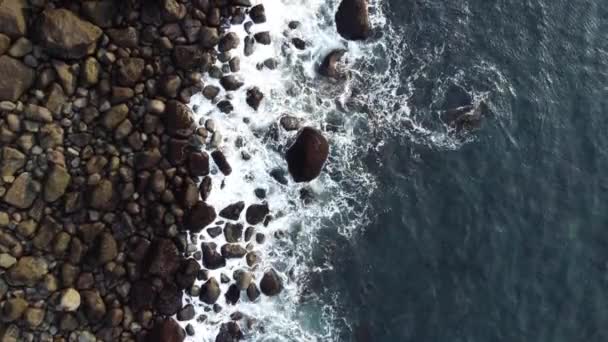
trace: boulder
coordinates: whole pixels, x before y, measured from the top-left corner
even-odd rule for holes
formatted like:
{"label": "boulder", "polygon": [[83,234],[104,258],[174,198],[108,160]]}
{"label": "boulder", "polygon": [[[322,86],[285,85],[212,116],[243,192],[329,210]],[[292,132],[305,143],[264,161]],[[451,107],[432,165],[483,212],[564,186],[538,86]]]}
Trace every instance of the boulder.
{"label": "boulder", "polygon": [[198,233],[199,232],[214,221],[215,221],[217,215],[214,208],[204,202],[200,201],[190,208],[185,217],[184,222],[184,228],[194,233]]}
{"label": "boulder", "polygon": [[116,78],[120,85],[125,86],[132,86],[136,84],[140,79],[142,75],[145,65],[145,61],[141,58],[121,58],[115,65],[115,74]]}
{"label": "boulder", "polygon": [[369,20],[368,5],[367,0],[342,0],[335,15],[335,20],[338,33],[344,38],[348,40],[364,40],[369,37],[371,30]]}
{"label": "boulder", "polygon": [[228,243],[229,244],[224,244],[221,248],[221,253],[223,257],[227,259],[236,258],[241,258],[247,254],[247,250],[245,248],[238,244],[234,244]]}
{"label": "boulder", "polygon": [[232,170],[232,169],[225,156],[222,151],[216,150],[211,153],[211,155],[213,160],[223,174],[227,176],[231,174]]}
{"label": "boulder", "polygon": [[286,158],[289,171],[295,182],[308,182],[318,177],[329,154],[329,146],[327,141],[320,131],[310,127],[304,127],[297,136],[296,140],[289,148],[286,154]]}
{"label": "boulder", "polygon": [[112,209],[116,205],[113,201],[115,196],[113,183],[107,179],[103,179],[94,187],[90,194],[89,203],[92,208],[99,210],[108,210]]}
{"label": "boulder", "polygon": [[48,53],[56,57],[63,58],[71,58],[75,59],[83,57],[94,52],[98,40],[102,34],[102,30],[98,27],[88,22],[81,19],[76,15],[67,9],[47,9],[41,14],[41,18],[38,24],[38,32],[37,36],[40,44],[45,47]]}
{"label": "boulder", "polygon": [[104,318],[106,311],[106,306],[104,301],[100,294],[98,290],[88,290],[81,292],[82,306],[83,304],[85,314],[88,319],[92,321],[98,321]]}
{"label": "boulder", "polygon": [[248,207],[246,213],[246,219],[249,224],[254,225],[261,223],[264,219],[269,213],[269,208],[267,202],[262,204],[253,204]]}
{"label": "boulder", "polygon": [[187,106],[180,102],[173,100],[167,102],[166,107],[165,114],[163,118],[167,130],[170,135],[187,138],[191,135],[194,130],[193,122],[191,111]]}
{"label": "boulder", "polygon": [[219,40],[218,46],[218,50],[221,52],[226,52],[233,49],[237,48],[239,46],[240,42],[238,35],[234,32],[230,32],[226,34]]}
{"label": "boulder", "polygon": [[346,78],[345,72],[339,68],[339,63],[340,61],[347,51],[343,49],[337,49],[331,51],[323,60],[321,64],[318,69],[319,74],[323,76],[335,79],[342,79]]}
{"label": "boulder", "polygon": [[5,0],[0,2],[0,32],[14,39],[24,36],[26,33],[27,27],[27,23],[24,9],[28,2],[24,0]]}
{"label": "boulder", "polygon": [[177,313],[182,306],[182,289],[177,288],[173,283],[169,282],[164,285],[157,298],[155,304],[155,308],[161,315],[171,316]]}
{"label": "boulder", "polygon": [[103,233],[96,239],[91,251],[91,255],[92,261],[94,265],[103,265],[113,260],[117,257],[118,253],[118,247],[117,243],[112,234],[107,233]]}
{"label": "boulder", "polygon": [[267,296],[276,296],[282,291],[283,287],[281,279],[274,269],[269,269],[271,270],[266,271],[263,276],[260,282],[260,288],[262,293]]}
{"label": "boulder", "polygon": [[258,4],[260,5],[253,6],[250,10],[249,15],[251,19],[254,23],[258,24],[266,22],[266,18],[264,5],[262,4]]}
{"label": "boulder", "polygon": [[201,286],[200,293],[200,300],[205,303],[210,305],[215,303],[219,297],[221,293],[220,289],[219,284],[215,278],[211,277],[210,279]]}
{"label": "boulder", "polygon": [[197,45],[177,45],[173,50],[173,55],[176,66],[177,66],[185,70],[190,70],[196,68],[202,71],[207,71],[214,62],[212,55],[202,49]]}
{"label": "boulder", "polygon": [[22,173],[14,181],[4,197],[5,202],[20,209],[25,209],[31,207],[40,190],[40,184],[36,181],[35,181],[30,173]]}
{"label": "boulder", "polygon": [[255,110],[258,110],[260,104],[264,97],[264,95],[260,90],[258,87],[253,87],[249,89],[248,88],[246,95],[246,101],[249,106]]}
{"label": "boulder", "polygon": [[199,42],[202,47],[208,49],[213,48],[220,42],[218,30],[216,27],[202,26],[199,35]]}
{"label": "boulder", "polygon": [[5,55],[0,57],[0,78],[0,101],[17,101],[25,91],[27,91],[32,86],[35,79],[35,72],[30,68],[18,60]]}
{"label": "boulder", "polygon": [[6,300],[3,304],[1,311],[1,317],[3,321],[8,322],[12,322],[20,319],[25,311],[27,309],[28,305],[27,301],[19,297]]}
{"label": "boulder", "polygon": [[229,205],[223,209],[219,212],[219,216],[230,220],[238,220],[240,215],[243,210],[245,205],[244,201],[240,201]]}
{"label": "boulder", "polygon": [[190,173],[193,177],[205,176],[209,174],[209,155],[205,152],[194,152],[189,155],[188,161],[188,165]]}
{"label": "boulder", "polygon": [[59,302],[58,309],[62,311],[76,311],[79,307],[81,303],[81,298],[79,292],[72,288],[67,288],[61,292],[61,296]]}
{"label": "boulder", "polygon": [[235,243],[241,241],[242,236],[244,227],[241,223],[234,224],[229,222],[227,222],[225,226],[223,231],[225,236],[226,241],[230,243]]}
{"label": "boulder", "polygon": [[185,331],[181,327],[173,318],[167,318],[155,324],[151,331],[148,334],[145,340],[147,342],[183,342],[185,339]]}
{"label": "boulder", "polygon": [[7,146],[2,148],[0,162],[0,176],[5,177],[9,176],[13,176],[15,172],[25,166],[26,161],[26,157],[23,153],[16,149]]}
{"label": "boulder", "polygon": [[220,331],[216,337],[215,342],[237,342],[243,339],[244,337],[243,333],[242,333],[240,328],[236,322],[229,322],[223,323],[220,327]]}
{"label": "boulder", "polygon": [[226,262],[225,258],[219,253],[215,250],[215,245],[208,243],[202,243],[201,247],[203,254],[203,266],[208,269],[214,270],[225,266]]}
{"label": "boulder", "polygon": [[147,254],[146,261],[146,269],[148,273],[161,277],[167,278],[171,278],[179,268],[182,258],[177,247],[171,240],[163,238],[154,241]]}
{"label": "boulder", "polygon": [[118,5],[119,1],[113,0],[90,0],[82,2],[81,9],[84,17],[91,21],[96,25],[100,27],[105,28],[111,27],[113,21],[119,13],[119,7]]}
{"label": "boulder", "polygon": [[231,284],[225,294],[225,299],[227,304],[232,305],[234,305],[239,301],[240,297],[240,291],[238,287],[234,284]]}
{"label": "boulder", "polygon": [[59,165],[53,165],[47,177],[46,182],[44,186],[44,197],[45,201],[50,202],[54,202],[60,198],[66,191],[71,179],[69,172],[63,167]]}
{"label": "boulder", "polygon": [[29,256],[25,256],[20,258],[14,266],[7,272],[6,277],[8,284],[15,286],[26,286],[31,287],[37,284],[49,272],[48,264],[44,258]]}
{"label": "boulder", "polygon": [[234,91],[239,89],[244,83],[238,79],[235,75],[226,75],[228,76],[224,76],[220,79],[220,83],[223,88],[227,91]]}

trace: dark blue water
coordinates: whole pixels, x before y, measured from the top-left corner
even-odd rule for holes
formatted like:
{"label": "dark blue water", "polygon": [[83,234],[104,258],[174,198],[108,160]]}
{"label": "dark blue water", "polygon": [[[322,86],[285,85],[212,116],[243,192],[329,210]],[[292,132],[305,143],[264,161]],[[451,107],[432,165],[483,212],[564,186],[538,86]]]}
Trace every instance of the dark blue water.
{"label": "dark blue water", "polygon": [[370,201],[370,224],[349,240],[327,232],[320,250],[336,269],[317,280],[329,293],[337,294],[338,310],[346,320],[335,323],[343,328],[342,340],[371,341],[438,341],[459,342],[522,341],[539,342],[608,341],[608,1],[599,0],[531,0],[515,1],[467,0],[392,0],[383,4],[390,26],[403,34],[393,42],[402,52],[403,103],[410,105],[415,121],[433,130],[444,124],[438,114],[450,84],[457,83],[470,94],[482,94],[491,109],[478,130],[469,133],[455,149],[425,143],[397,131],[382,137],[384,145],[361,156],[379,184]]}

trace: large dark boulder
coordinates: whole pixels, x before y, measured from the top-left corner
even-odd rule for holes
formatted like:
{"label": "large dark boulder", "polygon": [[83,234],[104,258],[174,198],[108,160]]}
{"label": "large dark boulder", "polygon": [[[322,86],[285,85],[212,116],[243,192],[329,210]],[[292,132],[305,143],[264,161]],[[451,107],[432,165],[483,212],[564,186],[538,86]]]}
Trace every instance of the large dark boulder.
{"label": "large dark boulder", "polygon": [[169,278],[173,276],[180,266],[182,259],[176,245],[171,240],[162,238],[155,241],[148,252],[146,259],[147,267],[147,271],[151,274],[156,276]]}
{"label": "large dark boulder", "polygon": [[343,49],[335,49],[330,52],[324,59],[318,69],[319,74],[323,76],[335,79],[343,79],[347,77],[344,71],[340,69],[339,64],[340,61],[347,51]]}
{"label": "large dark boulder", "polygon": [[300,132],[296,140],[287,151],[286,155],[289,171],[295,182],[308,182],[318,177],[329,154],[329,146],[327,141],[320,131],[311,127],[304,127]]}
{"label": "large dark boulder", "polygon": [[260,204],[253,204],[248,207],[246,211],[246,220],[248,224],[255,225],[261,223],[264,219],[269,213],[269,207],[267,203]]}
{"label": "large dark boulder", "polygon": [[5,0],[0,2],[0,33],[5,34],[14,39],[25,35],[27,28],[27,22],[24,9],[27,5],[27,0]]}
{"label": "large dark boulder", "polygon": [[226,266],[226,261],[224,257],[220,253],[216,251],[214,244],[210,243],[201,243],[201,247],[203,254],[203,266],[208,269],[212,270],[220,268]]}
{"label": "large dark boulder", "polygon": [[215,303],[219,297],[221,293],[219,284],[215,278],[211,277],[208,281],[201,286],[200,293],[200,300],[205,303],[210,305]]}
{"label": "large dark boulder", "polygon": [[5,55],[0,57],[0,78],[0,101],[17,101],[25,91],[27,91],[33,84],[35,77],[35,72],[24,64],[18,60]]}
{"label": "large dark boulder", "polygon": [[243,333],[242,333],[240,328],[236,322],[229,322],[223,323],[220,327],[220,331],[216,337],[215,342],[237,342],[243,339],[244,337]]}
{"label": "large dark boulder", "polygon": [[227,206],[219,212],[219,216],[230,220],[238,220],[239,217],[244,208],[245,204],[244,201],[238,201],[240,202],[233,203]]}
{"label": "large dark boulder", "polygon": [[168,318],[160,322],[156,323],[152,330],[148,334],[145,340],[147,342],[183,342],[185,338],[185,331],[181,327],[173,318]]}
{"label": "large dark boulder", "polygon": [[47,9],[42,13],[40,21],[37,26],[38,28],[38,41],[46,50],[50,54],[56,57],[63,58],[81,58],[93,52],[96,47],[97,40],[102,36],[102,30],[98,27],[81,19],[76,15],[70,11],[65,9]]}
{"label": "large dark boulder", "polygon": [[344,38],[348,40],[365,40],[370,34],[370,28],[368,8],[367,0],[342,0],[335,15],[335,19],[338,33]]}
{"label": "large dark boulder", "polygon": [[194,130],[194,121],[192,117],[191,111],[187,106],[180,102],[173,100],[167,102],[165,113],[163,119],[168,132],[170,135],[188,138]]}
{"label": "large dark boulder", "polygon": [[270,269],[264,273],[263,277],[260,283],[260,288],[262,293],[267,296],[276,296],[282,291],[283,287],[281,279],[274,269]]}
{"label": "large dark boulder", "polygon": [[216,218],[216,213],[214,208],[204,202],[198,201],[187,213],[185,219],[184,225],[186,229],[192,232],[197,233],[213,222]]}

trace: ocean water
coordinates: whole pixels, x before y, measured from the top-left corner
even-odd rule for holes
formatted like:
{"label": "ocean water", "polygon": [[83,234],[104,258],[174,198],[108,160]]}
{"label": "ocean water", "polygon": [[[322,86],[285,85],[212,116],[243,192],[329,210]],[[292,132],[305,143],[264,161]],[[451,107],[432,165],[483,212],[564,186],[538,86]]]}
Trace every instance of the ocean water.
{"label": "ocean water", "polygon": [[[221,323],[237,310],[256,320],[250,327],[242,325],[247,341],[445,341],[449,342],[528,341],[608,341],[608,184],[603,173],[608,165],[608,126],[604,117],[608,107],[608,2],[597,0],[566,1],[562,0],[491,1],[485,0],[370,0],[374,35],[364,43],[345,42],[336,34],[333,19],[338,0],[265,0],[269,23],[254,26],[254,31],[270,30],[274,44],[258,48],[253,56],[242,59],[244,89],[234,94],[235,112],[226,116],[196,96],[192,101],[200,118],[215,118],[224,136],[223,148],[235,172],[225,179],[216,173],[210,202],[218,208],[235,201],[258,202],[252,191],[259,187],[266,189],[274,220],[263,231],[269,239],[260,250],[262,265],[255,271],[258,278],[268,266],[279,270],[286,288],[280,296],[249,304],[244,295],[236,306],[223,305],[222,313],[214,314],[196,299],[190,299],[208,319],[196,325],[196,334],[190,341],[212,341]],[[285,112],[299,117],[304,123],[323,129],[331,144],[331,155],[322,177],[307,185],[276,183],[269,171],[286,166],[282,155],[295,135],[271,127]],[[443,112],[455,93],[469,96],[473,103],[485,102],[490,110],[477,130],[456,133],[445,122]],[[331,82],[316,75],[315,68],[325,54],[335,47],[348,48],[349,82]],[[245,88],[255,85],[267,95],[257,114],[244,103]],[[280,60],[277,70],[257,70],[256,65],[270,56]],[[295,35],[310,42],[307,51],[296,51],[287,42]],[[288,31],[287,22],[298,19],[302,24],[298,30]],[[227,273],[244,266],[243,261],[230,261]],[[242,149],[253,155],[248,162],[239,157]],[[302,188],[313,200],[302,201]]]}

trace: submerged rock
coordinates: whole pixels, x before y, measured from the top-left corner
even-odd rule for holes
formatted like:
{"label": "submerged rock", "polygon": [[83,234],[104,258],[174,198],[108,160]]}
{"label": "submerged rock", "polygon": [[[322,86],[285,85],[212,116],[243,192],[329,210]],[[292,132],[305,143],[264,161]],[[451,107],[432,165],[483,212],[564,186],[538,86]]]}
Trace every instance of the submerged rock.
{"label": "submerged rock", "polygon": [[295,182],[308,182],[318,177],[329,155],[329,146],[327,141],[320,131],[311,127],[304,127],[300,132],[296,140],[287,151],[286,155],[289,171]]}
{"label": "submerged rock", "polygon": [[339,63],[340,61],[347,51],[343,49],[337,49],[331,51],[323,60],[321,64],[318,69],[319,74],[323,76],[335,79],[343,79],[347,77],[345,71],[339,68]]}
{"label": "submerged rock", "polygon": [[344,38],[348,40],[365,40],[370,34],[370,26],[367,0],[342,0],[335,15],[335,19],[338,33]]}
{"label": "submerged rock", "polygon": [[260,283],[260,288],[262,293],[267,296],[276,296],[281,292],[283,288],[281,279],[274,269],[270,269],[264,273],[264,275]]}

